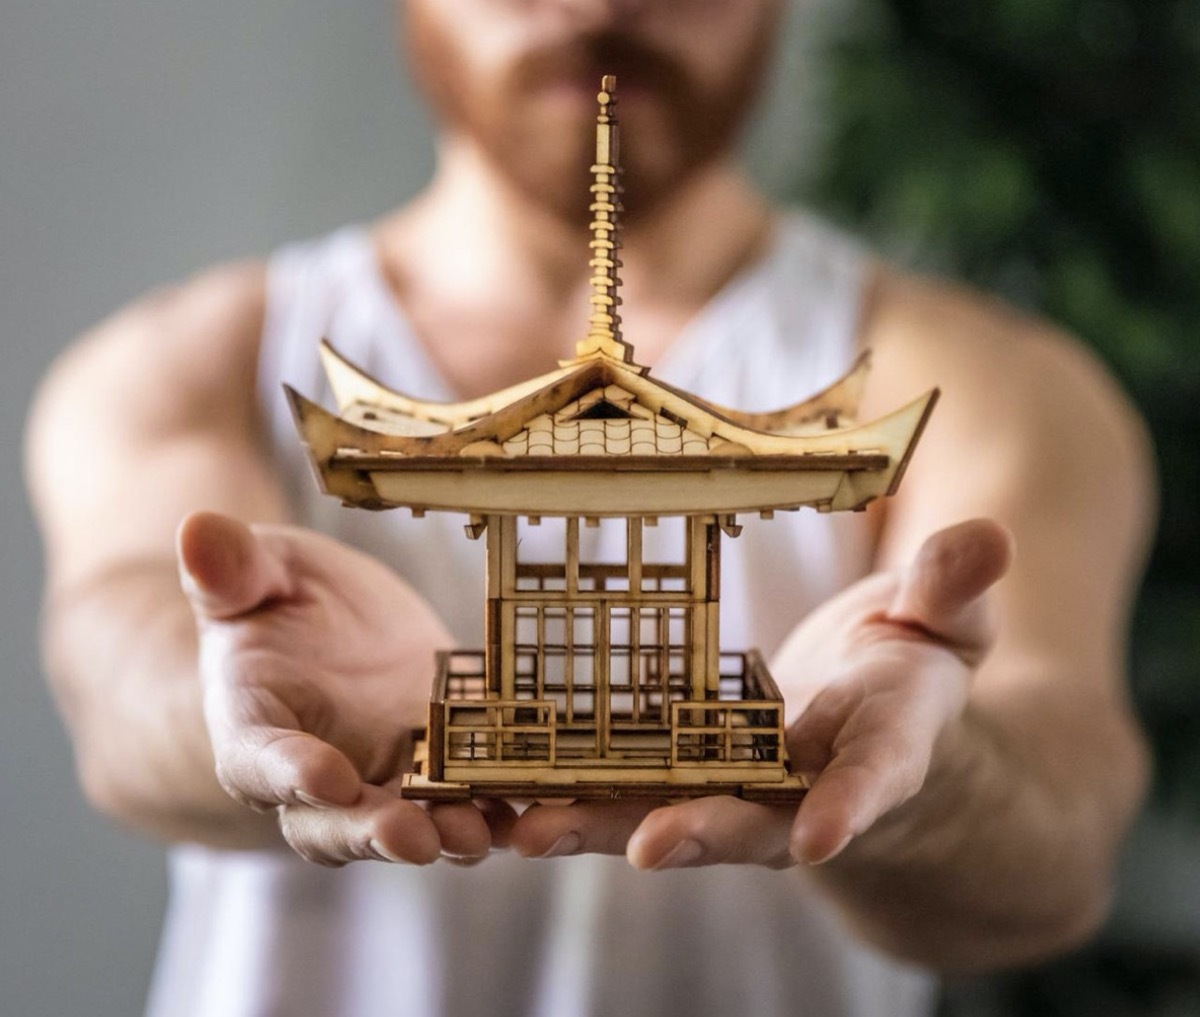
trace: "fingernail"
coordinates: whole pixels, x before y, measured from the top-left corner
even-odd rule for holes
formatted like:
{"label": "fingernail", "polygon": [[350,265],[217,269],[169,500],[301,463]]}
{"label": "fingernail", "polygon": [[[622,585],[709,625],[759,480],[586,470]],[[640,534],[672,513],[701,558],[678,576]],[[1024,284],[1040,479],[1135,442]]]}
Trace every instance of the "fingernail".
{"label": "fingernail", "polygon": [[379,860],[389,862],[400,864],[407,864],[406,860],[387,850],[375,839],[371,839],[368,843],[369,849]]}
{"label": "fingernail", "polygon": [[469,855],[455,854],[443,851],[440,855],[441,860],[460,867],[473,867],[483,862],[487,857],[487,855]]}
{"label": "fingernail", "polygon": [[190,597],[201,596],[203,592],[198,581],[191,571],[181,561],[178,568],[181,587],[186,596]]}
{"label": "fingernail", "polygon": [[319,809],[334,809],[339,807],[335,804],[316,797],[299,790],[294,790],[294,796],[300,802],[308,806]]}
{"label": "fingernail", "polygon": [[682,841],[651,867],[656,870],[691,866],[697,863],[702,857],[704,853],[703,846],[695,840],[689,838]]}
{"label": "fingernail", "polygon": [[842,852],[853,838],[853,833],[846,835],[833,849],[827,852],[822,856],[811,859],[805,859],[802,846],[793,844],[791,853],[798,861],[813,866],[821,865],[831,860]]}
{"label": "fingernail", "polygon": [[562,835],[543,853],[537,857],[548,858],[572,855],[578,852],[583,843],[579,833],[571,831]]}

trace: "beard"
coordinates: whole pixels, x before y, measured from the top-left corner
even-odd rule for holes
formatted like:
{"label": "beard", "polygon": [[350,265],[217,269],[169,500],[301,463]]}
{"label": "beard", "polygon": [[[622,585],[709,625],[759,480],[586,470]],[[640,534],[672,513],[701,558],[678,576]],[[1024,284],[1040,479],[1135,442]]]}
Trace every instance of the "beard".
{"label": "beard", "polygon": [[561,219],[585,225],[589,218],[589,170],[595,159],[595,97],[603,74],[617,75],[616,112],[621,131],[622,181],[627,222],[649,214],[690,176],[730,151],[761,87],[770,53],[775,21],[765,18],[751,44],[720,78],[701,78],[671,54],[632,36],[608,32],[579,36],[523,54],[492,81],[475,81],[458,51],[433,20],[409,14],[408,46],[413,74],[442,126],[472,139],[513,188]]}

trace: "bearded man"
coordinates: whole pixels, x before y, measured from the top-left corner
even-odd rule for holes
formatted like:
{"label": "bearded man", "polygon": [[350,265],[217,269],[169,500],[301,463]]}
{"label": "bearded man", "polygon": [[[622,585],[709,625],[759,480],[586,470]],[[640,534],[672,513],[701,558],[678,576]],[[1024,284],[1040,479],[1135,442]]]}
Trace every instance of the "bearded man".
{"label": "bearded man", "polygon": [[[378,222],[282,250],[263,263],[224,266],[124,310],[77,343],[44,383],[29,430],[29,472],[48,547],[46,663],[74,739],[83,786],[97,807],[172,843],[172,903],[149,1011],[155,1015],[493,1013],[918,1015],[931,1008],[931,970],[982,970],[1031,961],[1080,942],[1104,916],[1117,846],[1146,786],[1146,751],[1127,704],[1123,672],[1130,597],[1146,545],[1153,491],[1148,445],[1136,417],[1098,366],[1070,338],[965,291],[901,273],[802,212],[773,209],[744,181],[731,148],[756,93],[783,7],[771,0],[410,0],[400,8],[409,60],[439,122],[437,173],[419,198]],[[727,550],[723,594],[728,641],[764,647],[790,706],[789,744],[818,778],[799,808],[716,797],[683,803],[597,803],[518,810],[504,803],[419,806],[396,793],[412,729],[422,724],[435,647],[478,642],[481,565],[453,521],[345,512],[316,495],[281,396],[281,381],[316,392],[321,336],[387,382],[426,398],[466,399],[546,371],[570,352],[587,319],[586,184],[596,87],[603,73],[618,75],[625,149],[624,332],[658,377],[725,406],[781,406],[835,378],[864,346],[876,354],[863,412],[870,418],[938,384],[945,393],[898,497],[841,519],[802,512],[750,530]]]}

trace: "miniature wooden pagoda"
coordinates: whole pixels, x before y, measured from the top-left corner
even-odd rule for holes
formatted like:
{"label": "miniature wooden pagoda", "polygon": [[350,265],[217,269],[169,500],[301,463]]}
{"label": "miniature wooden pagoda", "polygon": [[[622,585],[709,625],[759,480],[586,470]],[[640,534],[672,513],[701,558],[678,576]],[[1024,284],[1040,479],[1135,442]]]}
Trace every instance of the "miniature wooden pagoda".
{"label": "miniature wooden pagoda", "polygon": [[[335,416],[288,388],[296,419],[324,491],[357,508],[468,513],[467,536],[486,539],[485,649],[439,653],[425,734],[403,793],[415,798],[686,796],[725,793],[761,800],[786,800],[800,796],[807,784],[787,768],[782,697],[757,651],[722,652],[717,643],[721,536],[737,537],[736,515],[810,507],[823,511],[858,510],[895,490],[937,396],[935,391],[869,426],[852,425],[866,358],[840,382],[805,402],[773,413],[744,413],[719,407],[653,380],[621,336],[618,289],[619,160],[613,78],[605,77],[600,90],[590,238],[592,279],[590,330],[571,359],[549,374],[470,402],[446,404],[417,400],[387,389],[322,344],[322,356],[340,414]],[[602,521],[622,529],[623,553],[589,561],[581,552],[581,531]],[[544,519],[557,526],[557,553],[529,561],[517,534]],[[680,538],[670,560],[646,560],[646,532],[661,519],[679,524]]]}

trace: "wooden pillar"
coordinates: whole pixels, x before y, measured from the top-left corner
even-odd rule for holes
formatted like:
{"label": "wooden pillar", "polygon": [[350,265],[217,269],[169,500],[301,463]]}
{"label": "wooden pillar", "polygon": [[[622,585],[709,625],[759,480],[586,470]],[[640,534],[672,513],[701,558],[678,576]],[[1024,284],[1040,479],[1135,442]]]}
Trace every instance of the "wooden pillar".
{"label": "wooden pillar", "polygon": [[717,697],[719,686],[719,666],[720,644],[719,632],[720,562],[722,532],[716,520],[712,519],[706,524],[706,562],[708,576],[706,594],[706,616],[707,620],[706,647],[707,670],[706,679],[706,690],[712,699]]}
{"label": "wooden pillar", "polygon": [[689,623],[691,698],[699,700],[715,697],[719,678],[719,655],[720,531],[712,517],[690,517],[687,524],[689,593],[690,600]]}
{"label": "wooden pillar", "polygon": [[515,553],[517,522],[514,516],[489,516],[488,520],[487,539],[485,633],[486,639],[486,677],[487,691],[491,696],[507,699],[515,699],[515,601],[511,598],[516,589],[515,572]]}

